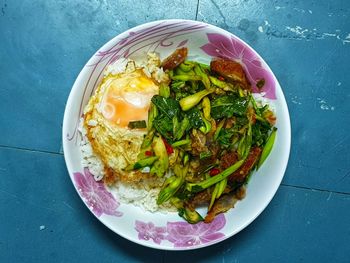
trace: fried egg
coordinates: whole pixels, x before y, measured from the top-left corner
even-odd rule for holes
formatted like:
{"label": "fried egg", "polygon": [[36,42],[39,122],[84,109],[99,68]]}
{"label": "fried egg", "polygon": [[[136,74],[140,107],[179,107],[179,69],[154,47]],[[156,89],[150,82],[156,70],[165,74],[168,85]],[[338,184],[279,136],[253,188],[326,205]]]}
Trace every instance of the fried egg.
{"label": "fried egg", "polygon": [[150,101],[153,96],[158,93],[158,87],[154,82],[154,81],[146,76],[141,69],[134,70],[134,72],[107,77],[103,84],[104,90],[101,101],[99,103],[98,110],[102,113],[103,117],[111,123],[123,128],[126,128],[131,121],[147,120]]}
{"label": "fried egg", "polygon": [[115,74],[109,74],[105,76],[84,110],[84,125],[86,129],[88,138],[94,152],[101,160],[104,164],[105,172],[104,180],[107,184],[111,184],[119,179],[126,182],[136,182],[146,175],[138,171],[130,172],[125,172],[123,169],[128,165],[136,162],[144,136],[147,132],[146,129],[128,129],[129,122],[134,121],[147,120],[151,99],[155,95],[160,91],[156,81],[146,75],[142,69],[138,68],[131,72],[127,70],[123,73]]}

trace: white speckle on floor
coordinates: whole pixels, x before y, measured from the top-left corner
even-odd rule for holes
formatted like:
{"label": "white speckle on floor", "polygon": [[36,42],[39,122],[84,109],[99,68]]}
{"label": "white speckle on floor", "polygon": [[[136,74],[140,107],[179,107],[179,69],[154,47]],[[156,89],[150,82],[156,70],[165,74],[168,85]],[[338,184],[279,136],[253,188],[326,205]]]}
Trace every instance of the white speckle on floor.
{"label": "white speckle on floor", "polygon": [[348,43],[350,43],[350,33],[348,33],[348,34],[343,41],[343,44]]}
{"label": "white speckle on floor", "polygon": [[307,37],[305,35],[305,33],[309,31],[308,29],[304,29],[300,26],[292,27],[287,26],[286,29],[294,33],[300,37],[303,38]]}
{"label": "white speckle on floor", "polygon": [[[341,41],[342,41],[343,44],[350,43],[350,33],[342,33],[340,29],[336,29],[335,32],[318,32],[316,28],[311,29],[303,28],[302,27],[298,25],[294,27],[288,26],[285,27],[286,30],[291,32],[295,34],[296,38],[294,38],[299,40],[302,39],[310,40],[315,38],[318,39],[322,39],[335,38]],[[344,35],[347,34],[346,38]]]}
{"label": "white speckle on floor", "polygon": [[263,27],[261,26],[259,26],[258,29],[259,32],[263,33]]}
{"label": "white speckle on floor", "polygon": [[341,86],[343,84],[339,81],[338,80],[337,86]]}
{"label": "white speckle on floor", "polygon": [[332,33],[324,33],[321,35],[325,36],[334,37],[338,36],[336,34]]}
{"label": "white speckle on floor", "polygon": [[327,198],[327,202],[328,201],[331,199],[332,193],[333,192],[330,192]]}
{"label": "white speckle on floor", "polygon": [[329,110],[334,111],[335,109],[335,107],[331,105],[328,104],[326,100],[321,98],[317,98],[317,100],[320,106],[320,109],[325,110]]}
{"label": "white speckle on floor", "polygon": [[44,230],[46,228],[45,225],[41,225],[39,228],[40,231]]}
{"label": "white speckle on floor", "polygon": [[303,9],[297,8],[293,8],[293,10],[294,10],[301,13],[305,13],[305,10]]}
{"label": "white speckle on floor", "polygon": [[275,10],[285,9],[285,7],[277,6],[275,6]]}
{"label": "white speckle on floor", "polygon": [[311,15],[313,13],[312,10],[308,10],[308,11]]}
{"label": "white speckle on floor", "polygon": [[302,104],[299,100],[298,96],[294,96],[291,98],[291,102],[294,104],[301,105]]}

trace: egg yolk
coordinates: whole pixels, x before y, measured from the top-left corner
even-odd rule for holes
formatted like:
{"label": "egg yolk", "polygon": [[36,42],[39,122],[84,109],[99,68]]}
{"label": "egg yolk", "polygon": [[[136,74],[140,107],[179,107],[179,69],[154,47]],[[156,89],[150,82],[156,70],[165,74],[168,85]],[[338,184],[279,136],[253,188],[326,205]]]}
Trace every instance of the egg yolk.
{"label": "egg yolk", "polygon": [[102,114],[108,121],[121,127],[128,127],[129,122],[134,121],[147,120],[151,98],[158,93],[158,86],[141,71],[135,71],[137,72],[130,73],[121,77],[111,79],[106,81],[106,85],[109,85],[107,89],[101,104]]}

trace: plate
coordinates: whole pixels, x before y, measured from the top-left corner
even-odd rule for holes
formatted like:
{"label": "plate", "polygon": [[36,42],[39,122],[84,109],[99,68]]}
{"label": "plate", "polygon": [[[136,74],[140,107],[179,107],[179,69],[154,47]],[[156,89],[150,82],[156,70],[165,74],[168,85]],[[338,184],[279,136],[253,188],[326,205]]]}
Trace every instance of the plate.
{"label": "plate", "polygon": [[[158,249],[171,250],[184,250],[202,248],[220,242],[234,235],[249,225],[267,206],[276,192],[283,178],[289,157],[291,137],[290,120],[287,105],[281,88],[275,76],[264,60],[246,43],[231,33],[212,25],[196,21],[186,20],[163,20],[144,24],[128,30],[109,41],[94,54],[81,71],[72,88],[66,106],[63,124],[63,146],[65,159],[70,178],[80,197],[92,213],[106,226],[119,235],[133,242],[146,246]],[[240,62],[244,67],[256,96],[267,100],[276,110],[278,132],[274,147],[269,157],[261,168],[253,176],[248,185],[246,198],[237,203],[234,209],[220,215],[210,224],[200,223],[193,225],[183,221],[176,213],[146,212],[139,208],[129,204],[120,203],[113,192],[101,183],[94,180],[87,168],[82,167],[79,144],[80,136],[78,130],[79,120],[83,113],[83,109],[103,75],[103,70],[110,64],[116,61],[129,58],[134,59],[144,56],[146,52],[153,51],[159,53],[162,60],[176,49],[184,46],[189,48],[189,59],[208,64],[212,57],[218,56],[232,59]],[[265,84],[259,93],[255,85],[258,80],[265,78]]]}

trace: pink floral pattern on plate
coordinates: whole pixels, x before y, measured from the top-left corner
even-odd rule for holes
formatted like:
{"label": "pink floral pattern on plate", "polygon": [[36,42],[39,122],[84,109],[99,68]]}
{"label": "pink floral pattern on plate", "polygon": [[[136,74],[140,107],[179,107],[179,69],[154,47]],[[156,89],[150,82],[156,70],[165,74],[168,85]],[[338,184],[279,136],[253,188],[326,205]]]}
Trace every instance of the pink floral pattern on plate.
{"label": "pink floral pattern on plate", "polygon": [[85,201],[89,208],[91,208],[94,214],[99,217],[103,214],[115,216],[119,217],[122,216],[122,212],[116,210],[120,205],[119,203],[110,192],[108,192],[103,182],[99,181],[95,181],[93,176],[90,172],[88,168],[84,168],[84,173],[77,172],[73,174],[76,186],[79,192]]}
{"label": "pink floral pattern on plate", "polygon": [[166,228],[164,227],[157,227],[151,222],[147,223],[140,221],[136,220],[135,224],[135,228],[137,231],[139,240],[148,240],[152,239],[155,243],[160,244],[162,240],[166,239]]}
{"label": "pink floral pattern on plate", "polygon": [[[206,44],[200,47],[205,53],[213,57],[219,57],[231,59],[236,61],[242,64],[249,80],[253,86],[253,93],[265,93],[264,97],[271,99],[276,99],[275,88],[276,84],[272,75],[263,65],[261,61],[257,56],[253,50],[248,47],[248,46],[238,39],[232,36],[229,37],[225,35],[216,33],[207,33],[209,43]],[[265,82],[264,86],[260,90],[257,86],[257,84],[260,80],[264,80]]]}
{"label": "pink floral pattern on plate", "polygon": [[222,230],[226,223],[226,220],[224,214],[219,214],[211,223],[207,224],[203,222],[195,224],[190,224],[186,222],[181,221],[175,222],[168,222],[166,227],[157,227],[151,222],[147,223],[137,220],[135,223],[135,228],[138,233],[139,240],[148,240],[152,239],[154,243],[160,244],[162,240],[167,240],[172,243],[173,243],[174,247],[190,247],[197,246],[201,244],[205,244],[225,237],[223,233],[218,231]]}

